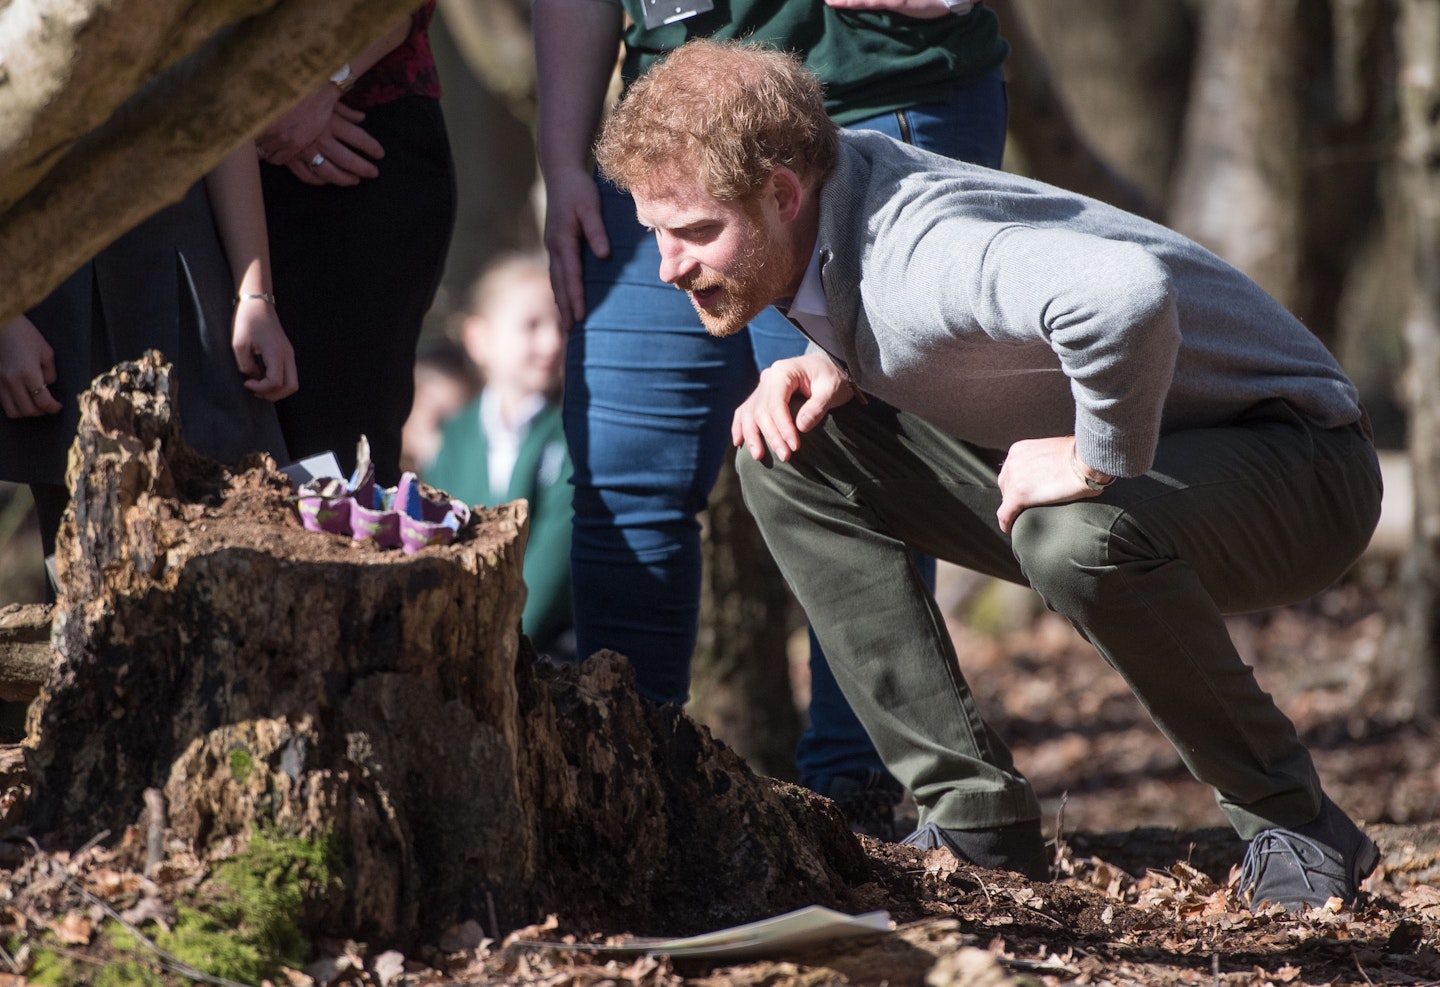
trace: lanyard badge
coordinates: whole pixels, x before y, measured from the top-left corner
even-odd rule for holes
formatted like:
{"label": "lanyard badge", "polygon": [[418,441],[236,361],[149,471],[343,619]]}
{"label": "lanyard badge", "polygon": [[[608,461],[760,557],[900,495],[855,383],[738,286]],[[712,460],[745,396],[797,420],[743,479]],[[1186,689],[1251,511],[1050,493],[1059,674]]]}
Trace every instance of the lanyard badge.
{"label": "lanyard badge", "polygon": [[713,0],[643,0],[644,28],[652,30],[713,10]]}

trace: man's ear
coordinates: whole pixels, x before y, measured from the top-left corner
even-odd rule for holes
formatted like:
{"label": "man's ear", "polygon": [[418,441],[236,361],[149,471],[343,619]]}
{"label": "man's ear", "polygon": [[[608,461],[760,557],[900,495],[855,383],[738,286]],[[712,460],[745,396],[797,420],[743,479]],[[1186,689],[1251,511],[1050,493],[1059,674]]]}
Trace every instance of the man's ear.
{"label": "man's ear", "polygon": [[805,194],[805,189],[798,176],[794,171],[783,165],[773,171],[770,178],[771,190],[779,217],[784,222],[791,222],[799,215]]}

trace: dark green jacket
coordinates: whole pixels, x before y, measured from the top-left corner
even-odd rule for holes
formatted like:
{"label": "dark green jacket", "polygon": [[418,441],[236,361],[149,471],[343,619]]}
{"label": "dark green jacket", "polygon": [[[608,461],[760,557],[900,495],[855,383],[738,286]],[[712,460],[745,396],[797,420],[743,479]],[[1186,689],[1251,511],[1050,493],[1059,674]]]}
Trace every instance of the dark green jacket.
{"label": "dark green jacket", "polygon": [[652,30],[644,27],[643,0],[607,0],[623,6],[633,22],[625,32],[626,54],[622,75],[627,85],[665,54],[692,38],[751,39],[801,54],[805,65],[825,85],[827,113],[841,126],[884,113],[924,104],[949,101],[953,87],[973,83],[1002,64],[1008,52],[994,12],[979,4],[968,15],[921,19],[886,12],[836,10],[817,0],[714,0],[714,9]]}

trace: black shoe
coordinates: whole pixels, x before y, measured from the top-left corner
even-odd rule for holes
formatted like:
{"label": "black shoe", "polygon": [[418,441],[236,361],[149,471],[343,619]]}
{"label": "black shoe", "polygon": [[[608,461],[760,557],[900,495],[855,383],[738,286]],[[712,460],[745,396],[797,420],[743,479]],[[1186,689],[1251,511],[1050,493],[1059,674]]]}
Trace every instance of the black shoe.
{"label": "black shoe", "polygon": [[1049,859],[1038,818],[996,827],[969,830],[943,828],[932,822],[926,823],[903,840],[901,844],[926,849],[948,848],[958,859],[989,869],[1010,870],[1033,880],[1048,881],[1052,877]]}
{"label": "black shoe", "polygon": [[820,793],[831,799],[842,812],[852,832],[891,842],[898,840],[902,832],[896,824],[895,807],[903,798],[904,790],[893,778],[883,772],[871,770],[859,775],[837,775],[829,779]]}
{"label": "black shoe", "polygon": [[1248,890],[1251,911],[1256,911],[1266,904],[1278,904],[1288,911],[1296,911],[1305,906],[1322,906],[1332,897],[1339,897],[1347,907],[1356,899],[1359,884],[1379,863],[1379,852],[1374,843],[1327,797],[1323,797],[1321,814],[1315,821],[1293,829],[1275,828],[1262,831],[1251,841],[1243,863],[1239,886],[1242,893]]}

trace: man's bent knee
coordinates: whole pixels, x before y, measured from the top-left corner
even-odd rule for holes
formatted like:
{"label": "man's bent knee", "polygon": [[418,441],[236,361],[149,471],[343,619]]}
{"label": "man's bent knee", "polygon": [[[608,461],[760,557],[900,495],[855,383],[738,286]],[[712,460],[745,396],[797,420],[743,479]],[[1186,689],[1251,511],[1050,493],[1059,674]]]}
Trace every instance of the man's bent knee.
{"label": "man's bent knee", "polygon": [[1071,617],[1076,609],[1093,604],[1099,589],[1098,582],[1114,563],[1111,531],[1114,514],[1112,509],[1095,510],[1096,505],[1081,503],[1032,508],[1021,513],[1012,530],[1012,547],[1027,581],[1054,610]]}

